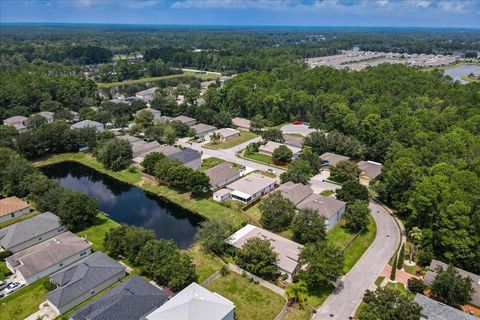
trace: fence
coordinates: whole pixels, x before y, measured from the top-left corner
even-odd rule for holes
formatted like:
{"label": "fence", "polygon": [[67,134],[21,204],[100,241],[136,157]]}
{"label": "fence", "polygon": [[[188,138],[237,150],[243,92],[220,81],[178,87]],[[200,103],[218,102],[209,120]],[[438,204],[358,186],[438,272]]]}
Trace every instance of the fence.
{"label": "fence", "polygon": [[228,266],[229,269],[241,275],[245,275],[249,278],[270,290],[276,293],[285,297],[286,293],[284,289],[278,287],[273,284],[262,279],[246,271],[235,265],[229,263]]}
{"label": "fence", "polygon": [[206,287],[211,284],[214,280],[218,279],[221,275],[221,270],[219,270],[216,272],[203,282],[200,284],[204,287]]}

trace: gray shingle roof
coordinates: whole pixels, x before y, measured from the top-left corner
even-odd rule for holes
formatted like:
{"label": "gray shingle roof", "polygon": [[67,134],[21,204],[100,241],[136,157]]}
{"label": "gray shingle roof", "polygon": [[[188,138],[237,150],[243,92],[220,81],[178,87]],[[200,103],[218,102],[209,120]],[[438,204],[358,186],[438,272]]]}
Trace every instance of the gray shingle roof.
{"label": "gray shingle roof", "polygon": [[415,297],[414,302],[418,303],[422,308],[421,314],[423,318],[431,320],[474,320],[479,318],[477,318],[464,312],[437,301],[429,298],[423,295],[417,293]]}
{"label": "gray shingle roof", "polygon": [[66,269],[50,276],[51,281],[59,286],[55,289],[44,296],[59,309],[67,305],[98,286],[119,275],[125,272],[125,267],[102,252],[96,252],[85,259]]}
{"label": "gray shingle roof", "polygon": [[325,161],[328,161],[330,165],[335,166],[338,162],[343,161],[351,159],[350,158],[346,156],[336,154],[334,153],[326,152],[321,155],[320,156],[321,159]]}
{"label": "gray shingle roof", "polygon": [[311,208],[309,209],[317,210],[319,214],[320,214],[326,218],[329,219],[337,213],[341,208],[346,206],[345,202],[338,200],[332,197],[327,197],[317,194],[312,194],[307,197],[296,206],[300,209]]}
{"label": "gray shingle roof", "polygon": [[199,135],[215,131],[216,129],[217,131],[217,127],[211,125],[200,123],[191,127],[195,132],[198,136]]}
{"label": "gray shingle roof", "polygon": [[363,173],[364,174],[372,180],[373,180],[378,177],[381,173],[382,169],[382,164],[371,161],[358,161],[357,166]]}
{"label": "gray shingle roof", "polygon": [[294,146],[299,148],[303,148],[305,138],[293,136],[286,134],[283,135],[284,143],[287,145]]}
{"label": "gray shingle roof", "polygon": [[288,199],[295,205],[299,204],[303,200],[313,193],[313,191],[310,186],[304,185],[299,183],[297,184],[290,181],[280,185],[274,192],[280,192],[284,198]]}
{"label": "gray shingle roof", "polygon": [[9,250],[9,249],[25,242],[29,240],[34,239],[44,234],[62,227],[59,218],[51,212],[46,212],[4,228],[0,229],[0,244],[4,249]]}
{"label": "gray shingle roof", "polygon": [[226,162],[218,165],[205,171],[205,174],[209,177],[211,186],[214,186],[222,182],[235,177],[239,176],[239,171],[238,169],[234,169],[231,163]]}
{"label": "gray shingle roof", "polygon": [[181,152],[175,153],[170,155],[170,157],[175,159],[179,161],[184,164],[188,163],[195,160],[196,159],[200,158],[201,156],[200,152],[197,151],[190,148],[186,148],[179,151]]}
{"label": "gray shingle roof", "polygon": [[159,307],[168,300],[168,296],[161,290],[148,282],[139,276],[136,275],[123,283],[117,286],[98,299],[92,302],[71,315],[70,318],[74,320],[137,320]]}

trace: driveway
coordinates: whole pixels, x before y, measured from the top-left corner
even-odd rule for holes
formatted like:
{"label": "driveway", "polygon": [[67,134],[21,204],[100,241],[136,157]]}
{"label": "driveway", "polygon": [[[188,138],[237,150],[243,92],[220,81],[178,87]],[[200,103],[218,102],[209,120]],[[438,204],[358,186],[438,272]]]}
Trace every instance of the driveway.
{"label": "driveway", "polygon": [[299,125],[288,124],[281,127],[281,129],[282,133],[287,134],[299,134],[303,136],[307,136],[311,133],[316,131],[316,129],[313,129],[308,126],[303,124]]}
{"label": "driveway", "polygon": [[330,172],[326,170],[322,170],[320,173],[312,177],[309,182],[314,193],[318,193],[318,194],[326,190],[336,191],[336,190],[341,188],[341,185],[335,184],[327,181],[327,179],[330,175]]}
{"label": "driveway", "polygon": [[317,311],[313,318],[317,320],[333,319],[340,320],[348,320],[350,316],[354,316],[355,311],[357,307],[362,300],[364,292],[371,287],[376,279],[381,273],[390,258],[394,253],[400,241],[400,232],[394,219],[382,206],[371,200],[369,207],[377,226],[377,232],[375,240],[347,275],[342,279],[337,287],[327,300]]}

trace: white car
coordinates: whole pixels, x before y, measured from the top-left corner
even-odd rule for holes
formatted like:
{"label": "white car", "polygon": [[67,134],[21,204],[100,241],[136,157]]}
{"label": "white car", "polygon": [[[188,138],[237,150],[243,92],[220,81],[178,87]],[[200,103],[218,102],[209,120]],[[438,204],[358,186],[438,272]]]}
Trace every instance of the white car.
{"label": "white car", "polygon": [[269,168],[265,170],[267,171],[266,172],[273,174],[275,174],[275,171],[273,169]]}
{"label": "white car", "polygon": [[24,286],[24,284],[18,283],[9,283],[5,289],[4,288],[4,293],[6,294],[10,294],[16,291]]}

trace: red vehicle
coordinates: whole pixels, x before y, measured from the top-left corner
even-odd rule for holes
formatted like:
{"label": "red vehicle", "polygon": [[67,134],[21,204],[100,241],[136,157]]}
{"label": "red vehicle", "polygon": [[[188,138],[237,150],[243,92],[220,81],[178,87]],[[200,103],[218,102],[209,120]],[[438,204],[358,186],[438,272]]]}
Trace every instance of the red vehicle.
{"label": "red vehicle", "polygon": [[292,123],[294,125],[302,125],[303,124],[302,121],[297,120]]}

